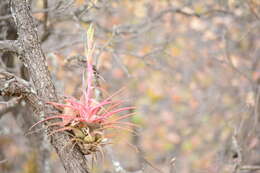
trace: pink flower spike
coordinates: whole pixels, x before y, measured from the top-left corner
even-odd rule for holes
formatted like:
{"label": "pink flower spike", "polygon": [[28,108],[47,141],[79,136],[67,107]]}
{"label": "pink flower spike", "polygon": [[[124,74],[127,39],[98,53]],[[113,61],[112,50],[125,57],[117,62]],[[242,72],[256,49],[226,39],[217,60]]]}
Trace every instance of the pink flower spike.
{"label": "pink flower spike", "polygon": [[85,104],[87,104],[87,106],[90,106],[90,100],[92,92],[92,85],[91,87],[93,72],[93,67],[90,61],[90,57],[87,61],[87,73],[88,71],[87,76],[87,91],[85,95],[84,93],[85,97]]}

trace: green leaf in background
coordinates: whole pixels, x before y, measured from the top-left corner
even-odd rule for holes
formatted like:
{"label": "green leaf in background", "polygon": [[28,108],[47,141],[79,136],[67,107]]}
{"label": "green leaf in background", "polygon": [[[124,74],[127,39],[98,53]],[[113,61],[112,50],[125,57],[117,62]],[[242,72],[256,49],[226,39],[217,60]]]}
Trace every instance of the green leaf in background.
{"label": "green leaf in background", "polygon": [[143,125],[144,123],[144,119],[141,115],[137,114],[136,114],[132,116],[131,121],[135,124],[139,125]]}

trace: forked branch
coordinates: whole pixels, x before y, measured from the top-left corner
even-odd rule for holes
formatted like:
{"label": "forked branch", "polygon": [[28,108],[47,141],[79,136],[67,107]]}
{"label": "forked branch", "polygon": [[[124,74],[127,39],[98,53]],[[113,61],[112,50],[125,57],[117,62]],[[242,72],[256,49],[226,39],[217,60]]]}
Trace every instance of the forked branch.
{"label": "forked branch", "polygon": [[5,41],[0,41],[0,52],[4,52],[6,51],[18,53],[20,52],[18,44],[18,42],[13,40],[3,40]]}

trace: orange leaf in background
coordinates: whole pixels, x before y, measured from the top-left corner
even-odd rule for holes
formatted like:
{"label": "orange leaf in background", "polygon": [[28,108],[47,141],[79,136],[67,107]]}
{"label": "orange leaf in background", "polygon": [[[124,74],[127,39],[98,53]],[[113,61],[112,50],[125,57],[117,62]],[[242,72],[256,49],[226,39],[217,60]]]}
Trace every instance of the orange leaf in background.
{"label": "orange leaf in background", "polygon": [[196,101],[198,100],[192,99],[189,101],[189,103],[192,109],[196,109],[197,108],[199,103]]}
{"label": "orange leaf in background", "polygon": [[151,53],[152,47],[151,45],[145,45],[140,51],[140,53],[144,55],[149,53],[150,51]]}
{"label": "orange leaf in background", "polygon": [[172,100],[177,103],[180,103],[182,99],[180,98],[182,97],[176,94],[173,94],[171,97]]}
{"label": "orange leaf in background", "polygon": [[181,53],[181,49],[176,46],[173,46],[172,48],[171,46],[170,53],[172,56],[179,56]]}
{"label": "orange leaf in background", "polygon": [[119,68],[115,68],[112,72],[113,77],[117,79],[123,78],[124,77],[124,73],[122,69]]}
{"label": "orange leaf in background", "polygon": [[105,25],[108,27],[114,28],[113,27],[113,26],[121,24],[122,22],[121,18],[118,16],[111,16],[111,18],[110,19],[106,21]]}
{"label": "orange leaf in background", "polygon": [[254,81],[256,81],[260,79],[260,72],[258,71],[254,72],[253,71],[253,76],[252,77]]}
{"label": "orange leaf in background", "polygon": [[76,6],[79,6],[84,4],[85,0],[76,0],[75,2]]}

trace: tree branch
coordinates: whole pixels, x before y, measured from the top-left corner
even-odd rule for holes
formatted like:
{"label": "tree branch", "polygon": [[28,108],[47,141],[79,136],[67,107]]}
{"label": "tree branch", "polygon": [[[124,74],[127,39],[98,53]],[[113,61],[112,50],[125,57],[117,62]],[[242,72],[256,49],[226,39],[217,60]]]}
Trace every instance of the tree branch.
{"label": "tree branch", "polygon": [[18,42],[13,40],[3,40],[5,41],[0,41],[0,52],[3,51],[7,51],[19,53],[20,52],[18,44]]}
{"label": "tree branch", "polygon": [[6,72],[0,72],[0,95],[3,96],[14,96],[18,97],[22,96],[34,109],[35,110],[37,110],[42,104],[41,105],[41,101],[39,98],[36,94],[31,85],[26,81],[10,73]]}
{"label": "tree branch", "polygon": [[14,98],[6,102],[0,102],[0,118],[4,115],[10,111],[11,111],[11,109],[18,105],[19,101],[20,101],[21,97],[17,97],[19,98]]}
{"label": "tree branch", "polygon": [[[11,9],[13,17],[17,27],[19,38],[18,37],[19,44],[23,50],[20,55],[23,62],[28,71],[33,83],[38,97],[41,104],[37,106],[37,108],[34,114],[41,117],[39,118],[43,118],[51,113],[55,112],[55,109],[51,106],[43,102],[48,101],[58,101],[54,86],[51,79],[43,52],[40,46],[38,37],[31,13],[28,4],[27,0],[11,0]],[[88,165],[86,160],[84,156],[80,150],[76,146],[72,149],[68,146],[72,146],[69,136],[63,133],[56,133],[51,136],[51,143],[56,150],[61,160],[66,172],[73,173],[88,173]],[[53,129],[47,128],[51,131]]]}

